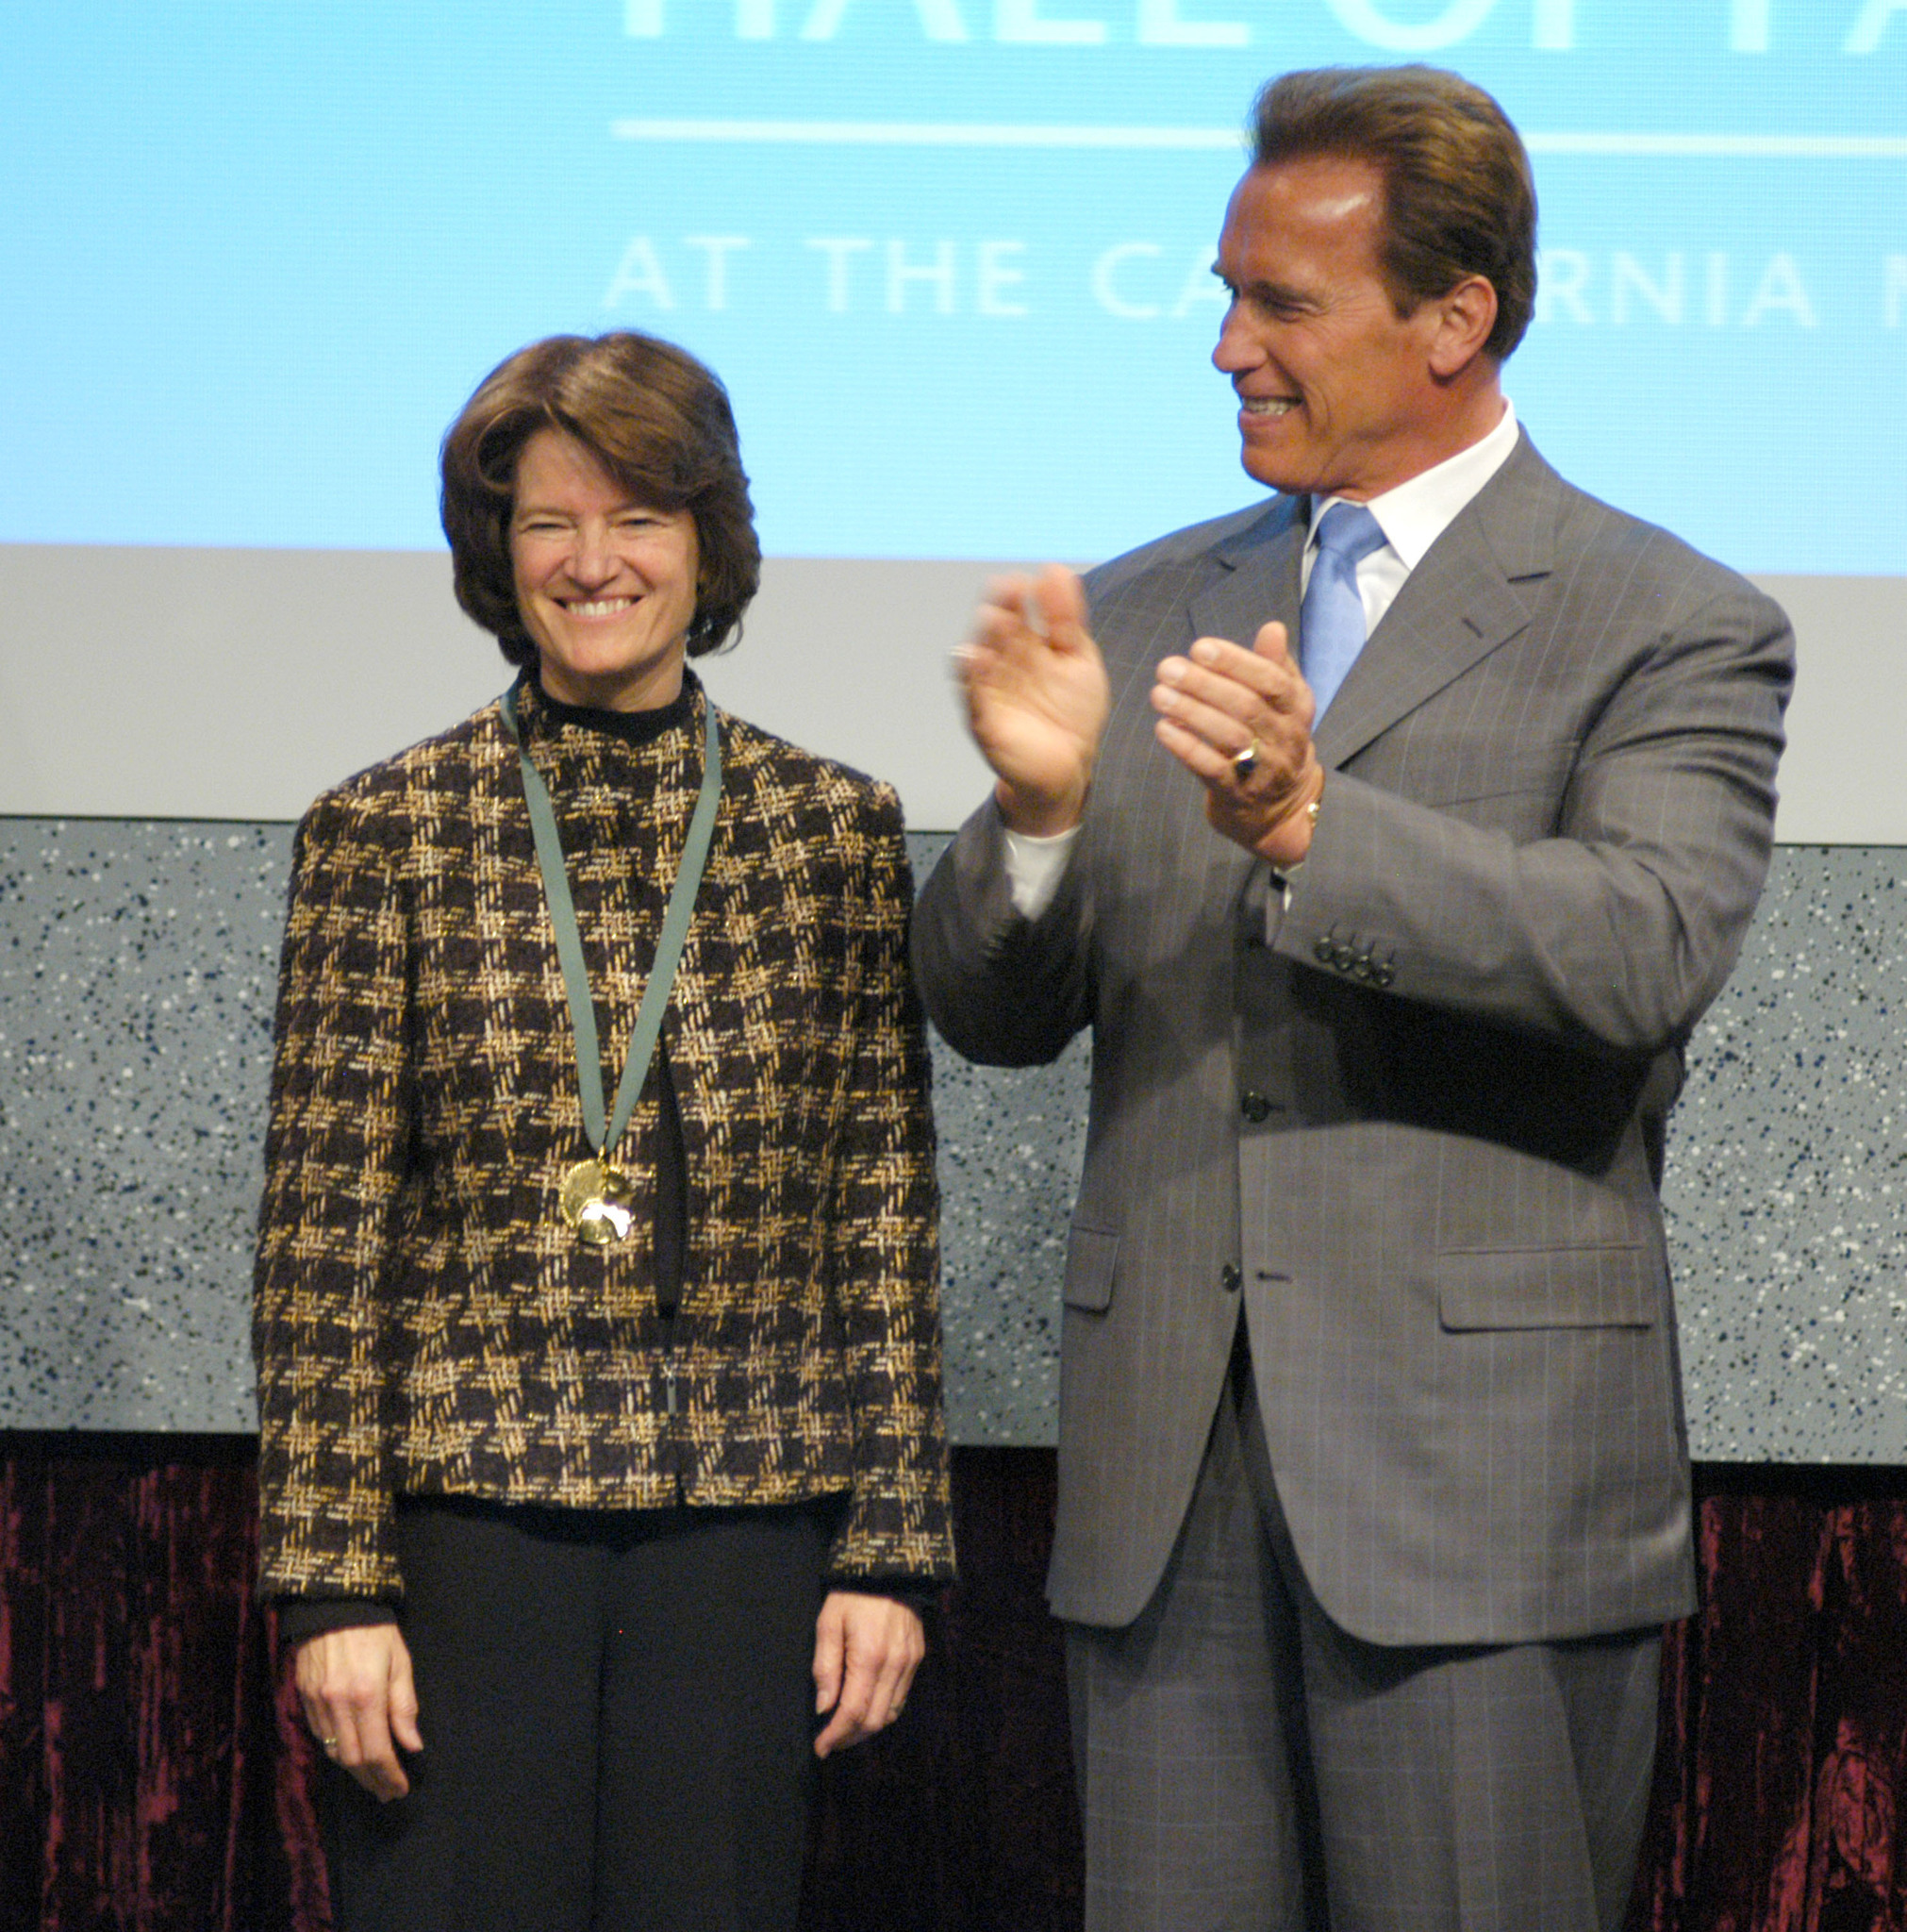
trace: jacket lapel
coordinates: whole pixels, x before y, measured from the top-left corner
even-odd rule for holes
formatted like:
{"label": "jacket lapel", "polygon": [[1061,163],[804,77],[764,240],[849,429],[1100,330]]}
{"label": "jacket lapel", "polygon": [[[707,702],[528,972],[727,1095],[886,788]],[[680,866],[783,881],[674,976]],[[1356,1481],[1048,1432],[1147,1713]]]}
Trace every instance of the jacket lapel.
{"label": "jacket lapel", "polygon": [[1279,497],[1255,520],[1210,551],[1211,575],[1187,605],[1192,637],[1220,637],[1251,649],[1259,627],[1268,622],[1283,622],[1295,644],[1300,593],[1300,565],[1305,533],[1302,499]]}
{"label": "jacket lapel", "polygon": [[1528,587],[1550,573],[1565,486],[1523,434],[1509,459],[1443,533],[1410,575],[1350,671],[1317,732],[1318,756],[1328,768],[1338,766],[1525,626],[1533,614]]}
{"label": "jacket lapel", "polygon": [[[1277,618],[1295,625],[1298,561],[1304,528],[1296,505],[1277,497],[1242,517],[1209,547],[1187,554],[1159,598],[1126,617],[1136,649],[1118,658],[1118,708],[1113,726],[1120,755],[1108,768],[1103,797],[1119,800],[1108,824],[1137,817],[1152,829],[1138,848],[1140,868],[1150,870],[1153,891],[1139,894],[1149,906],[1151,942],[1172,950],[1188,944],[1184,932],[1235,906],[1253,865],[1249,854],[1230,841],[1214,835],[1204,814],[1204,791],[1154,740],[1149,692],[1157,658],[1184,650],[1199,636],[1223,637],[1249,648],[1260,625]],[[1177,936],[1162,938],[1162,920]]]}

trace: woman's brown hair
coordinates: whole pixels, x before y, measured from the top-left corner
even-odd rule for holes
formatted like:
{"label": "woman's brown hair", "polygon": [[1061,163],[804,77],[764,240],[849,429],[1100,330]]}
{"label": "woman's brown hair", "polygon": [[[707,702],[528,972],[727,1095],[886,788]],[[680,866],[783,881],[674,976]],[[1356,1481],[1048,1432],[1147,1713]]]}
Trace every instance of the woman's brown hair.
{"label": "woman's brown hair", "polygon": [[690,657],[713,652],[730,638],[759,584],[760,554],[732,409],[725,390],[712,372],[679,347],[638,332],[619,331],[593,338],[556,335],[513,353],[483,380],[445,436],[441,453],[441,520],[452,552],[456,600],[474,622],[496,636],[506,658],[517,666],[534,666],[538,653],[518,610],[509,541],[517,467],[524,446],[539,430],[555,427],[574,438],[642,508],[665,512],[688,510],[694,518],[700,560],[697,605],[686,645]]}

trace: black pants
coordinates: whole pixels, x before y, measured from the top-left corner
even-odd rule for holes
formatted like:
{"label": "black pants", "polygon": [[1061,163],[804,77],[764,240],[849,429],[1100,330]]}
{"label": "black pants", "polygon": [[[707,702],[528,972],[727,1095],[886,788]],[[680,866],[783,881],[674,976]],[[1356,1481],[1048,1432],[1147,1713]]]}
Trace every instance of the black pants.
{"label": "black pants", "polygon": [[832,1514],[817,1507],[601,1513],[430,1501],[400,1508],[399,1553],[406,1591],[401,1624],[415,1669],[424,1751],[407,1764],[411,1794],[384,1807],[335,1771],[328,1786],[327,1839],[338,1932],[780,1932],[796,1924],[814,1759],[812,1655]]}

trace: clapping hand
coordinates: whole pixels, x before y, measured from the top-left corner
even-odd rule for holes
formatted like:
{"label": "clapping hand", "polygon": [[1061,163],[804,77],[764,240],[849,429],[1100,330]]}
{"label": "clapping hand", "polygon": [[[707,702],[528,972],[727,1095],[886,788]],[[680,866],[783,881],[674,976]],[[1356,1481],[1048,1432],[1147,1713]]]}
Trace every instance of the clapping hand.
{"label": "clapping hand", "polygon": [[1313,698],[1292,660],[1284,625],[1262,625],[1251,650],[1216,638],[1199,638],[1186,656],[1168,657],[1159,664],[1152,694],[1158,741],[1205,785],[1207,821],[1220,833],[1281,869],[1296,866],[1309,850],[1314,805],[1321,794],[1325,778],[1311,741]]}
{"label": "clapping hand", "polygon": [[973,639],[956,654],[955,662],[972,736],[996,775],[996,800],[1004,822],[1013,831],[1051,837],[1079,824],[1110,705],[1104,664],[1088,629],[1086,595],[1076,575],[1051,564],[1036,577],[1017,575],[993,579],[978,613]]}

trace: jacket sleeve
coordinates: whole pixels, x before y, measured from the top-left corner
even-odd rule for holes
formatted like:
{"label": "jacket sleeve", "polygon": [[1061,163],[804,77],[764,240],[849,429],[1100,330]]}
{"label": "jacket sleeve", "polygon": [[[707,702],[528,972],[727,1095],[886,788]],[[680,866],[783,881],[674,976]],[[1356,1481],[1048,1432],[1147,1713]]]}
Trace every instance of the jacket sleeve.
{"label": "jacket sleeve", "polygon": [[844,1339],[853,1429],[854,1475],[850,1502],[831,1556],[831,1575],[837,1583],[885,1579],[951,1580],[954,1571],[948,1459],[942,1394],[937,1190],[925,1026],[907,966],[907,932],[912,889],[897,799],[888,787],[877,791],[861,891],[851,888],[842,912],[857,993],[840,1131],[826,1212],[828,1275]]}
{"label": "jacket sleeve", "polygon": [[1525,839],[1487,821],[1492,801],[1431,804],[1346,770],[1329,775],[1316,836],[1271,938],[1282,956],[1377,985],[1391,994],[1605,1054],[1650,1054],[1684,1041],[1733,965],[1769,861],[1783,712],[1793,675],[1793,637],[1780,608],[1743,581],[1715,570],[1705,598],[1641,640],[1601,694],[1572,754],[1547,835]]}
{"label": "jacket sleeve", "polygon": [[1015,1066],[1044,1064],[1055,1058],[1091,1018],[1091,912],[1081,852],[1088,835],[1083,828],[1053,900],[1035,921],[1026,919],[1013,906],[1003,824],[990,797],[969,818],[930,874],[916,910],[912,942],[914,966],[929,1014],[948,1043],[968,1059],[986,1065]]}
{"label": "jacket sleeve", "polygon": [[390,1539],[393,1494],[383,1398],[387,1368],[384,1278],[410,1137],[410,1042],[406,996],[406,922],[391,842],[362,805],[333,794],[316,804],[298,831],[278,995],[276,1041],[255,1283],[254,1339],[260,1426],[260,1593],[265,1596],[393,1597],[401,1591]]}

